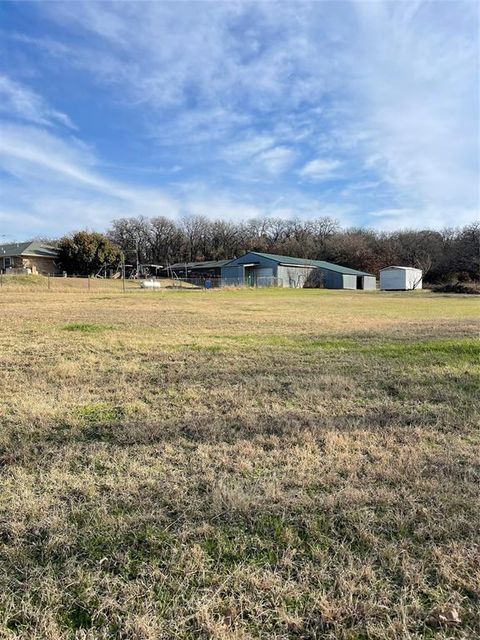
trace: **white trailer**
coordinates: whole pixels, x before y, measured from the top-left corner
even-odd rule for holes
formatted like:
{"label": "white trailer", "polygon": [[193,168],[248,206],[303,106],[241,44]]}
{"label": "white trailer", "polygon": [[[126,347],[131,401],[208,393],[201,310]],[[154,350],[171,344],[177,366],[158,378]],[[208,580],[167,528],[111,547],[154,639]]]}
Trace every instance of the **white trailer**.
{"label": "white trailer", "polygon": [[422,270],[412,267],[394,266],[390,266],[380,270],[380,290],[405,290],[422,289]]}

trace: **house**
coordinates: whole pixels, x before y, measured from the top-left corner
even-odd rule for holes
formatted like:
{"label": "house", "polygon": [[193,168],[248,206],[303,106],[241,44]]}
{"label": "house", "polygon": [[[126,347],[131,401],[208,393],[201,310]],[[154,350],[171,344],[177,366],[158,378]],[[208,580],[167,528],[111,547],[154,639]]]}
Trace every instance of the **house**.
{"label": "house", "polygon": [[260,286],[301,287],[318,284],[330,289],[367,289],[372,290],[376,288],[376,279],[372,274],[327,262],[321,261],[255,252],[249,252],[240,258],[230,261],[221,268],[222,285],[239,285]]}
{"label": "house", "polygon": [[397,266],[389,266],[380,270],[380,289],[385,290],[403,290],[422,289],[422,278],[423,274],[421,269],[411,267]]}
{"label": "house", "polygon": [[33,241],[27,242],[7,244],[0,245],[0,272],[8,274],[19,274],[24,273],[41,274],[45,275],[59,273],[60,269],[57,263],[59,251],[55,248],[40,242]]}

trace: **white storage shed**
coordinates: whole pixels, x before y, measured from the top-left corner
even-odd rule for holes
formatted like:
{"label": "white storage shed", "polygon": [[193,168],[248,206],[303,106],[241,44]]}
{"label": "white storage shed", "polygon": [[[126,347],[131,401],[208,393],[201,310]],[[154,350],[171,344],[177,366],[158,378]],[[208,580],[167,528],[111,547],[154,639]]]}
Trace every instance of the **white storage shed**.
{"label": "white storage shed", "polygon": [[422,270],[412,267],[394,266],[390,266],[380,270],[380,290],[405,290],[422,289]]}

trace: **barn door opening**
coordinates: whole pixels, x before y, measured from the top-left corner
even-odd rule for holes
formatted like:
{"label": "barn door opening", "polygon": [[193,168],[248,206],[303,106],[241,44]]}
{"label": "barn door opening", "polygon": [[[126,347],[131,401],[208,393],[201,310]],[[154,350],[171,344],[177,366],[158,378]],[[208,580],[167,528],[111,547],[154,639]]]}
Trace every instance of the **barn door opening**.
{"label": "barn door opening", "polygon": [[252,287],[255,286],[255,266],[249,266],[245,267],[245,284]]}
{"label": "barn door opening", "polygon": [[363,290],[363,277],[361,276],[357,276],[357,289],[362,290]]}

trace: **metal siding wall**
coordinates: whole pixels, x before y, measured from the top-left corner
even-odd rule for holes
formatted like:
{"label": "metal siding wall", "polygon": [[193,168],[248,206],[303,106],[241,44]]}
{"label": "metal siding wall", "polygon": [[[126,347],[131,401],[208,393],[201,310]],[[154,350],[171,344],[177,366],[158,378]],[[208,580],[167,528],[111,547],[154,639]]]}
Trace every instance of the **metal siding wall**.
{"label": "metal siding wall", "polygon": [[406,278],[405,271],[401,269],[393,269],[380,272],[380,288],[384,290],[402,290],[406,289]]}
{"label": "metal siding wall", "polygon": [[422,289],[422,272],[414,269],[410,269],[406,271],[406,289]]}
{"label": "metal siding wall", "polygon": [[243,268],[240,266],[226,266],[221,269],[221,280],[223,286],[237,286],[243,284]]}
{"label": "metal siding wall", "polygon": [[355,290],[357,289],[357,276],[353,275],[343,274],[343,287],[344,289]]}
{"label": "metal siding wall", "polygon": [[324,279],[324,284],[325,288],[330,289],[343,289],[343,281],[342,274],[332,271],[324,269],[320,269],[323,275]]}
{"label": "metal siding wall", "polygon": [[274,276],[274,272],[273,268],[269,267],[261,267],[255,269],[255,286],[260,287],[271,287],[276,285],[276,279]]}
{"label": "metal siding wall", "polygon": [[364,276],[363,279],[363,286],[364,290],[376,290],[376,278],[372,276]]}
{"label": "metal siding wall", "polygon": [[280,287],[288,287],[288,280],[286,272],[285,273],[286,268],[282,266],[278,265],[277,268],[277,286]]}
{"label": "metal siding wall", "polygon": [[[227,266],[222,268],[222,285],[244,285],[244,269],[243,265],[247,264],[256,263],[254,273],[258,286],[270,286],[276,275],[277,265],[275,261],[250,253],[248,253],[243,256],[233,261]],[[259,277],[265,281],[257,282]]]}
{"label": "metal siding wall", "polygon": [[260,278],[263,277],[273,277],[273,269],[269,267],[265,267],[261,268],[257,268],[255,269],[255,273],[256,277]]}
{"label": "metal siding wall", "polygon": [[279,265],[277,270],[278,286],[294,288],[302,288],[308,276],[313,269],[310,267],[303,267],[285,266]]}

